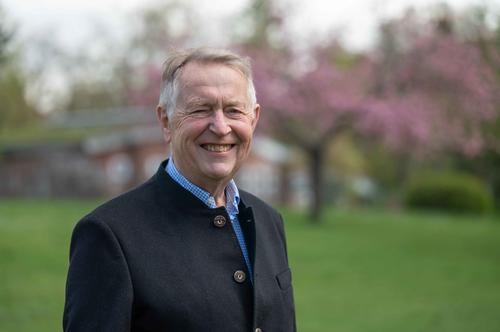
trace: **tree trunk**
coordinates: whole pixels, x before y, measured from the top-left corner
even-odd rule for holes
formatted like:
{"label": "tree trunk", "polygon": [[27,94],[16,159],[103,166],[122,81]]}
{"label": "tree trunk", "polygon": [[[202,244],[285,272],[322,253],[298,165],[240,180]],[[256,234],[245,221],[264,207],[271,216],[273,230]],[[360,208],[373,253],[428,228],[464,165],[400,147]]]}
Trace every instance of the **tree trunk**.
{"label": "tree trunk", "polygon": [[325,150],[322,146],[318,146],[308,151],[309,159],[310,173],[309,173],[311,185],[312,193],[310,208],[310,215],[313,222],[318,223],[321,221],[323,206],[324,182],[323,165],[325,154]]}

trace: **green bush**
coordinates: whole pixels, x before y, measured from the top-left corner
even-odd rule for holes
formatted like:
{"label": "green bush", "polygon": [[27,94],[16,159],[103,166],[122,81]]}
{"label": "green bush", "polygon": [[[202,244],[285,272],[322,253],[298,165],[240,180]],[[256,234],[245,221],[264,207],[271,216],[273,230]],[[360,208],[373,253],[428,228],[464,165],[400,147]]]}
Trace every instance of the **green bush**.
{"label": "green bush", "polygon": [[413,208],[437,209],[455,212],[467,212],[486,213],[492,211],[494,205],[493,197],[484,184],[477,178],[471,175],[457,172],[444,172],[428,171],[416,174],[412,176],[406,188],[405,197],[404,197],[406,206]]}

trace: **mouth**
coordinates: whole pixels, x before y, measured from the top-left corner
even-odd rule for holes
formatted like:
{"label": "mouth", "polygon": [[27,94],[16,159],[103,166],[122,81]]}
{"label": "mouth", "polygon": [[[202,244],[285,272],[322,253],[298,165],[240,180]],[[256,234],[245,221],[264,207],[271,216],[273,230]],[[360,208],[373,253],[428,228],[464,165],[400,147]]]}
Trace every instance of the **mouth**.
{"label": "mouth", "polygon": [[235,144],[201,144],[201,147],[206,150],[212,152],[226,152],[230,150],[234,145]]}

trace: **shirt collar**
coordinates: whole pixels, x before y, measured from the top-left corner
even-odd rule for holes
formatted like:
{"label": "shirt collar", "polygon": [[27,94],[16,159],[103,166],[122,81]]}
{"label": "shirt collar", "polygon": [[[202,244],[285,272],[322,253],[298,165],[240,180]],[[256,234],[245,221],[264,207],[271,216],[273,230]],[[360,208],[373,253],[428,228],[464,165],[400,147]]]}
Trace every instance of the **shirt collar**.
{"label": "shirt collar", "polygon": [[[186,177],[179,172],[174,163],[173,157],[167,161],[166,171],[170,176],[170,177],[185,189],[199,199],[210,208],[217,208],[215,198],[210,193],[189,181]],[[225,188],[226,204],[226,209],[232,220],[238,213],[238,207],[240,200],[239,192],[234,180],[232,179]]]}

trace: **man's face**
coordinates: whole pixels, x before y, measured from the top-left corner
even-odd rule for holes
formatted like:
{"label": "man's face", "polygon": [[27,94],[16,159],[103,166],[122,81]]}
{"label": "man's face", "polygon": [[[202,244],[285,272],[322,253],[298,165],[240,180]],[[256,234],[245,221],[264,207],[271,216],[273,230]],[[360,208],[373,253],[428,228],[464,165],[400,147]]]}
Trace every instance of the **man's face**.
{"label": "man's face", "polygon": [[172,153],[177,169],[192,182],[209,191],[221,185],[225,185],[232,178],[248,155],[250,150],[253,132],[257,123],[260,111],[259,104],[251,108],[247,92],[247,81],[239,71],[225,65],[217,64],[202,64],[194,62],[188,64],[184,67],[179,79],[176,109],[170,119],[158,115],[164,127],[164,134],[166,141],[171,143]]}

